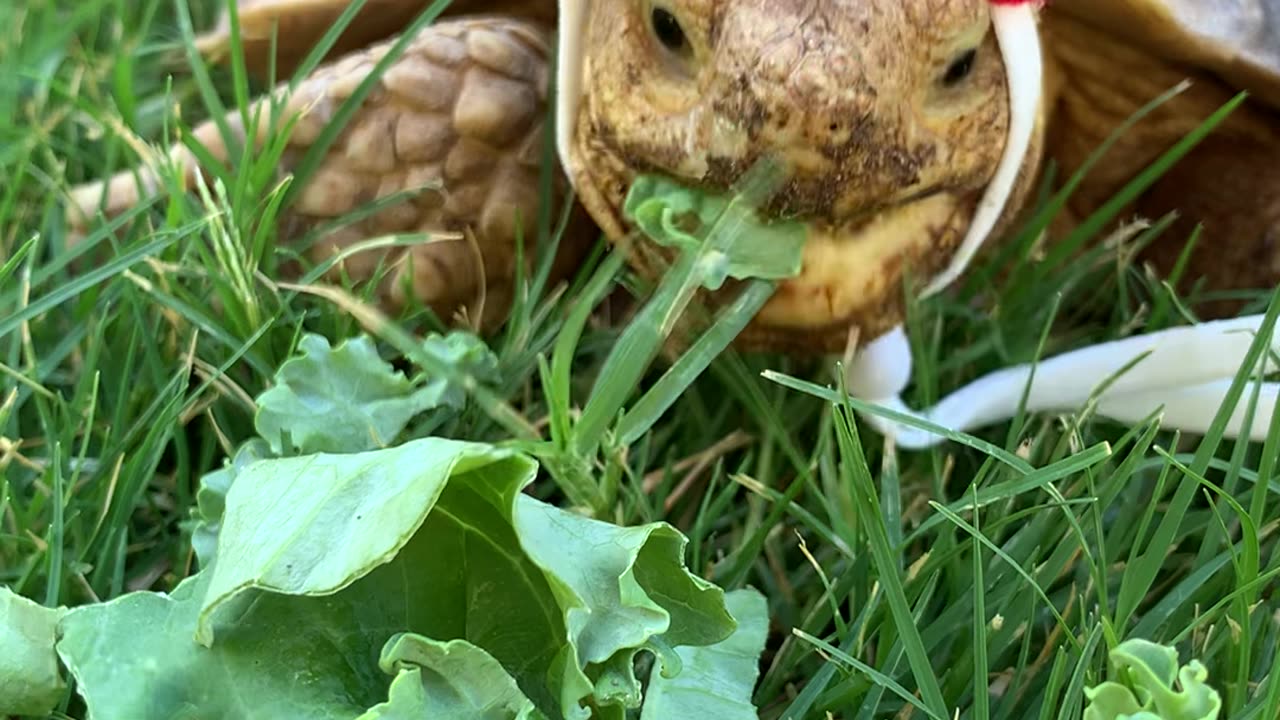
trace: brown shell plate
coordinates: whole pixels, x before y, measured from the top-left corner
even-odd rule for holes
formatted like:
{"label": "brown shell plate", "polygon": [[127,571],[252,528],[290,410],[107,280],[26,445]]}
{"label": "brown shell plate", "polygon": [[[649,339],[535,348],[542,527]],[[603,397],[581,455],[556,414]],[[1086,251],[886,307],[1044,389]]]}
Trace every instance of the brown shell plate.
{"label": "brown shell plate", "polygon": [[[243,52],[247,68],[254,75],[265,76],[270,68],[273,35],[276,45],[276,78],[282,79],[290,76],[314,46],[329,30],[351,4],[351,0],[238,0],[238,14]],[[332,58],[370,45],[399,33],[432,4],[432,0],[369,0],[347,27],[328,56]],[[483,15],[520,19],[553,24],[556,13],[556,0],[454,0],[440,16]],[[214,29],[197,38],[197,46],[201,53],[218,62],[223,61],[230,50],[230,23],[225,15]]]}
{"label": "brown shell plate", "polygon": [[1054,11],[1072,15],[1141,47],[1177,62],[1203,68],[1270,105],[1280,108],[1280,0],[1059,0],[1051,6]]}

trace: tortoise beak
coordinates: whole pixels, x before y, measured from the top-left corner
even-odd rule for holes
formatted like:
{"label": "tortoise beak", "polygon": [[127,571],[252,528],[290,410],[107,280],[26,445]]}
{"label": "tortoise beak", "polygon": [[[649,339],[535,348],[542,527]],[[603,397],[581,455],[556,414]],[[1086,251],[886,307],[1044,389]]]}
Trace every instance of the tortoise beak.
{"label": "tortoise beak", "polygon": [[966,235],[947,268],[924,289],[923,296],[927,297],[944,289],[963,273],[1002,215],[1016,182],[1031,144],[1043,94],[1043,60],[1034,2],[1011,4],[1001,2],[992,4],[992,20],[1006,68],[1010,101],[1010,124],[1004,152],[995,174],[984,192]]}

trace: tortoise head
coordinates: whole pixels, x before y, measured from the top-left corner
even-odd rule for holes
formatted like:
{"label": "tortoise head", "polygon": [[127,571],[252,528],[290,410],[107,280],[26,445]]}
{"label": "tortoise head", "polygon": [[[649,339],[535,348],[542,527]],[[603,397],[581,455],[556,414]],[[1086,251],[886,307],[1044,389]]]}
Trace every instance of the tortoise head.
{"label": "tortoise head", "polygon": [[[1038,117],[1015,119],[1006,64],[1008,31],[998,41],[991,0],[620,0],[561,4],[560,151],[580,199],[608,235],[617,241],[628,233],[620,208],[635,175],[653,172],[708,191],[726,191],[761,159],[771,159],[783,169],[782,183],[763,210],[765,215],[798,218],[810,227],[802,275],[785,282],[741,338],[746,344],[777,349],[838,350],[854,327],[865,341],[902,322],[904,278],[924,285],[954,263],[986,192],[1004,176],[987,230],[1009,221],[1034,176],[1040,138]],[[660,271],[643,248],[631,252],[641,270]],[[1035,33],[1033,14],[1028,7],[1023,32]],[[1034,103],[1022,115],[1038,115]],[[1022,148],[1008,150],[1019,135]]]}

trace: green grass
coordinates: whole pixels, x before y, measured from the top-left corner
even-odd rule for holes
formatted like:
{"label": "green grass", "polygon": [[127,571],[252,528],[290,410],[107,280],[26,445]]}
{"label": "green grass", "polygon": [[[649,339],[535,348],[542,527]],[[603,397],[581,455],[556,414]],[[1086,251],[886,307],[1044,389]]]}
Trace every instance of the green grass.
{"label": "green grass", "polygon": [[[1277,599],[1280,427],[1264,445],[1171,435],[1149,423],[1131,427],[1080,416],[1026,416],[925,453],[891,453],[859,423],[818,362],[724,352],[683,393],[662,382],[662,365],[625,385],[596,380],[625,327],[588,323],[595,302],[623,278],[615,262],[596,256],[562,293],[535,276],[507,326],[490,339],[502,378],[456,418],[424,432],[487,442],[548,442],[567,449],[592,386],[611,400],[587,415],[585,464],[542,476],[534,492],[555,503],[587,505],[619,525],[666,519],[689,537],[688,567],[726,589],[752,585],[768,596],[772,630],[754,700],[762,718],[1079,718],[1088,688],[1106,679],[1107,650],[1132,637],[1170,644],[1206,665],[1231,720],[1280,717],[1280,603]],[[272,174],[282,148],[241,154],[212,194],[159,198],[139,209],[126,229],[99,228],[76,250],[67,250],[60,210],[69,186],[133,165],[137,156],[118,128],[158,148],[221,105],[240,107],[252,93],[240,68],[189,69],[183,39],[215,17],[217,2],[153,0],[24,0],[0,5],[0,109],[0,234],[0,583],[47,606],[87,604],[141,589],[170,590],[194,568],[187,521],[198,483],[253,434],[253,404],[306,331],[337,341],[371,329],[386,355],[403,354],[416,369],[451,371],[414,340],[434,322],[418,310],[384,323],[336,302],[272,283],[289,249],[275,247],[274,217],[304,177],[283,186]],[[1115,228],[1119,200],[1066,242],[1087,248],[1083,261],[1062,250],[1037,260],[1033,242],[1057,201],[1046,191],[1038,215],[999,252],[981,259],[953,294],[912,307],[909,326],[917,362],[909,403],[923,405],[983,372],[1146,327],[1176,325],[1208,295],[1177,297],[1132,260],[1132,248],[1169,229],[1165,218],[1121,249],[1091,242]],[[640,409],[623,422],[622,441],[610,433],[617,403]],[[560,208],[546,208],[541,248],[555,232]],[[78,698],[69,693],[59,717],[81,717]],[[640,386],[667,388],[636,405]],[[1254,307],[1280,310],[1274,298],[1260,293]],[[1234,389],[1245,404],[1253,388],[1242,380]]]}

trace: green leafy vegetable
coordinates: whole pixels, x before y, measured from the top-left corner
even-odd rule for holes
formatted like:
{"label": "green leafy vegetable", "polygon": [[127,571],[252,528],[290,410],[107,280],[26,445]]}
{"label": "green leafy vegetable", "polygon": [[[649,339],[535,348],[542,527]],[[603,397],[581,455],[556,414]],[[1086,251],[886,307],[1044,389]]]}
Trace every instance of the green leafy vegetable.
{"label": "green leafy vegetable", "polygon": [[217,539],[221,529],[221,522],[225,507],[226,495],[235,479],[250,464],[258,460],[271,457],[271,452],[266,442],[259,438],[252,438],[238,449],[232,460],[223,468],[207,474],[201,478],[200,485],[196,495],[196,507],[192,509],[192,546],[202,567],[209,565],[215,556]]}
{"label": "green leafy vegetable", "polygon": [[[422,525],[451,478],[496,462],[513,463],[500,469],[497,495],[512,494],[533,478],[533,462],[486,448],[429,437],[387,450],[341,455],[323,454],[255,463],[246,469],[230,489],[209,590],[202,609],[197,638],[205,645],[212,644],[212,613],[246,589],[255,588],[291,595],[325,595],[337,592],[395,557]],[[487,480],[492,474],[476,475]]]}
{"label": "green leafy vegetable", "polygon": [[[351,452],[390,446],[414,417],[433,408],[460,408],[465,398],[464,390],[441,378],[410,380],[379,357],[369,337],[361,335],[332,348],[325,337],[308,333],[298,343],[303,354],[284,363],[276,374],[276,385],[259,396],[256,429],[277,455],[289,453],[288,442],[301,454],[321,452]],[[477,337],[457,331],[446,337],[432,336],[426,342],[432,350],[481,377],[492,377],[496,372],[496,359]]]}
{"label": "green leafy vegetable", "polygon": [[659,176],[641,176],[632,184],[622,210],[648,236],[659,244],[688,252],[701,252],[707,229],[718,223],[726,223],[742,231],[734,233],[727,248],[710,248],[700,261],[707,289],[717,290],[728,276],[737,279],[784,279],[798,275],[802,268],[802,252],[806,237],[805,225],[791,221],[765,223],[757,217],[750,205],[757,199],[750,195],[732,198],[704,193]]}
{"label": "green leafy vegetable", "polygon": [[441,642],[410,634],[402,634],[392,639],[384,650],[381,666],[387,673],[398,673],[390,688],[390,701],[373,708],[358,720],[388,720],[434,718],[441,720],[471,720],[478,717],[487,720],[546,720],[544,716],[521,691],[502,665],[480,648],[461,640]]}
{"label": "green leafy vegetable", "polygon": [[[562,704],[571,709],[578,698],[591,692],[589,675],[606,666],[631,668],[629,663],[620,663],[620,654],[628,657],[635,648],[659,645],[699,645],[717,642],[730,635],[736,624],[724,605],[724,591],[687,572],[678,571],[687,540],[664,522],[626,529],[570,513],[522,495],[517,502],[516,527],[531,559],[546,571],[563,612],[571,656],[563,657],[565,695]],[[613,686],[631,687],[635,681],[630,676],[613,676]],[[590,715],[570,710],[565,716],[586,718]],[[612,700],[633,694],[624,692],[610,694]]]}
{"label": "green leafy vegetable", "polygon": [[[632,185],[623,206],[626,217],[657,243],[678,250],[676,259],[646,303],[613,347],[600,370],[579,419],[569,419],[566,402],[553,408],[554,450],[542,456],[561,486],[574,502],[599,514],[613,495],[613,488],[590,487],[585,468],[592,466],[610,425],[616,421],[647,369],[674,332],[700,288],[718,291],[728,277],[749,281],[737,297],[708,328],[700,328],[692,348],[674,364],[662,381],[639,399],[621,429],[628,442],[647,431],[739,333],[773,294],[777,279],[795,276],[801,271],[806,230],[803,224],[791,221],[764,223],[753,208],[775,186],[770,162],[755,167],[729,198],[708,194],[659,176],[640,176]],[[548,397],[567,388],[568,363],[564,353],[572,348],[568,342],[557,344],[556,376],[546,387]]]}
{"label": "green leafy vegetable", "polygon": [[[471,332],[456,330],[444,336],[435,334],[429,335],[423,343],[433,356],[464,374],[483,382],[495,382],[499,377],[499,360],[492,350],[483,339]],[[448,388],[447,399],[451,405],[460,404],[465,397],[464,389],[455,385]]]}
{"label": "green leafy vegetable", "polygon": [[43,606],[0,586],[0,716],[15,715],[44,715],[50,712],[61,699],[65,691],[54,648],[55,633],[58,620],[64,612],[64,608],[52,609]]}
{"label": "green leafy vegetable", "polygon": [[727,607],[737,621],[737,630],[727,639],[711,645],[681,647],[676,650],[682,662],[682,671],[673,677],[654,673],[640,720],[665,720],[669,718],[715,718],[719,720],[757,720],[757,711],[750,701],[759,670],[758,659],[763,651],[768,631],[768,607],[764,596],[750,588],[729,593],[726,597]]}
{"label": "green leafy vegetable", "polygon": [[1216,690],[1206,684],[1208,671],[1197,659],[1180,668],[1176,649],[1141,639],[1129,639],[1110,651],[1111,680],[1084,690],[1089,703],[1084,712],[1084,720],[1215,720],[1221,711],[1222,701]]}
{"label": "green leafy vegetable", "polygon": [[346,602],[264,596],[245,608],[244,613],[219,633],[219,644],[210,651],[192,641],[209,576],[206,570],[182,582],[171,595],[148,592],[129,593],[108,602],[76,608],[63,620],[57,651],[77,682],[77,688],[94,720],[145,720],[165,718],[241,718],[248,720],[275,718],[352,718],[384,698],[383,680],[373,664],[381,643],[373,639],[382,633],[375,620]]}
{"label": "green leafy vegetable", "polygon": [[668,675],[681,666],[680,647],[720,642],[736,629],[722,592],[683,568],[684,537],[663,523],[628,529],[573,515],[520,492],[536,476],[537,464],[527,456],[481,444],[427,437],[388,449],[233,462],[220,514],[212,500],[207,509],[221,521],[212,562],[170,594],[139,592],[67,612],[56,649],[95,720],[188,717],[313,718],[475,717],[482,707],[489,718],[589,718],[592,707],[638,707],[640,692],[632,661],[642,649],[658,654]]}
{"label": "green leafy vegetable", "polygon": [[[228,493],[224,524],[197,631],[197,640],[217,648],[220,620],[254,604],[261,591],[296,596],[332,596],[364,617],[378,618],[376,627],[423,634],[436,639],[467,638],[503,661],[517,678],[530,684],[529,695],[550,703],[551,693],[541,684],[564,636],[559,614],[542,573],[523,553],[511,523],[512,506],[520,489],[532,479],[537,466],[530,459],[483,445],[428,438],[394,448],[347,455],[319,455],[259,462],[241,475]],[[369,636],[368,643],[375,648],[386,636]]]}

